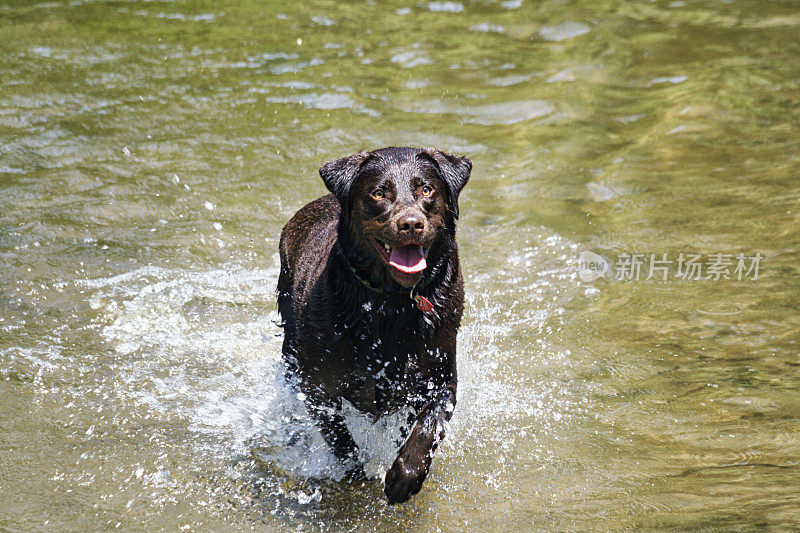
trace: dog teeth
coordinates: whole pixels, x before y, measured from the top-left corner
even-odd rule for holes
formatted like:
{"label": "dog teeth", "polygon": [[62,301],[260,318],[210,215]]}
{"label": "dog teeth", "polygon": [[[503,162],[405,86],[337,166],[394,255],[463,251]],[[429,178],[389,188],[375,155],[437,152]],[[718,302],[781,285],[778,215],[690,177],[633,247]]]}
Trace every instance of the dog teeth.
{"label": "dog teeth", "polygon": [[384,243],[383,244],[384,249],[388,252],[391,252],[391,247],[388,245]]}

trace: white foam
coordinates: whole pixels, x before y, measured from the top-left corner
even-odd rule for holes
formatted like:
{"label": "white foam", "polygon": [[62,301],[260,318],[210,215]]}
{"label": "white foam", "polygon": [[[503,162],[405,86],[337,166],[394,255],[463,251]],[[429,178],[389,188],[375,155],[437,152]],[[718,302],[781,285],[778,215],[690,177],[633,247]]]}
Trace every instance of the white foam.
{"label": "white foam", "polygon": [[[277,266],[254,270],[233,266],[203,271],[173,270],[150,266],[112,277],[82,281],[83,286],[90,289],[90,305],[101,313],[102,335],[119,354],[118,392],[127,400],[143,405],[167,419],[182,418],[199,437],[185,446],[197,446],[223,460],[247,457],[274,470],[302,478],[340,479],[344,473],[321,437],[297,393],[284,379],[281,358],[282,331],[278,326],[274,292],[278,274]],[[510,254],[505,242],[497,245],[507,253],[505,267],[496,268],[490,277],[482,275],[480,265],[467,275],[467,312],[459,337],[459,396],[449,435],[437,456],[458,458],[477,448],[493,452],[504,449],[516,438],[535,440],[555,425],[567,423],[579,403],[562,381],[530,379],[538,374],[549,375],[548,367],[560,368],[568,364],[569,355],[543,344],[509,342],[516,334],[544,334],[573,290],[562,279],[571,275],[571,245],[557,236],[537,236],[532,244],[516,245]],[[375,422],[346,405],[346,421],[360,447],[369,474],[380,478],[396,455],[403,412]],[[529,357],[532,363],[531,375],[507,372],[509,364]],[[509,291],[522,302],[540,302],[532,311],[529,305],[499,303],[498,297]],[[538,276],[519,279],[519,268],[530,268],[532,263],[540,270]],[[314,490],[297,497],[308,502],[319,500]],[[582,289],[574,283],[575,294]]]}

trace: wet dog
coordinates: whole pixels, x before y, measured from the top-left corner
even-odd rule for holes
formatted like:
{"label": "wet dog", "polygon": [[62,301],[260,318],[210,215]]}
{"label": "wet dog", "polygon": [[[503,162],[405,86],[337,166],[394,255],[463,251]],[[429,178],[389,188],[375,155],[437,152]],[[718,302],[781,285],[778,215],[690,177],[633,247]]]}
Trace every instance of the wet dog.
{"label": "wet dog", "polygon": [[357,447],[341,415],[342,399],[375,418],[411,406],[410,433],[385,477],[384,491],[390,503],[404,502],[419,491],[429,471],[433,454],[456,405],[456,338],[463,310],[463,283],[455,238],[459,193],[468,181],[472,166],[470,160],[436,150],[392,147],[353,155],[325,163],[319,173],[331,193],[302,207],[284,227],[280,242],[281,269],[278,284],[278,305],[285,331],[283,354],[289,371],[295,375],[307,408],[336,456],[343,462],[351,479],[364,478]]}

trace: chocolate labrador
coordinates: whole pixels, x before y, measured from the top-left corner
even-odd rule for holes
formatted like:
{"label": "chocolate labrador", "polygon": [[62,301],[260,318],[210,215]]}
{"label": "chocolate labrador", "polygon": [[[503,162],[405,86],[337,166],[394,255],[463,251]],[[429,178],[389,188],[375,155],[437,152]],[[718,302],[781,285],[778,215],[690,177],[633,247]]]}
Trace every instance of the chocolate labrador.
{"label": "chocolate labrador", "polygon": [[429,471],[433,454],[456,405],[456,338],[463,310],[463,283],[455,237],[459,193],[468,181],[472,166],[470,160],[431,149],[391,147],[369,152],[361,152],[323,164],[319,173],[331,193],[302,207],[284,227],[280,241],[281,268],[278,284],[278,305],[285,331],[283,354],[289,371],[295,375],[308,410],[337,457],[344,463],[350,479],[364,479],[357,446],[341,415],[342,398],[348,400],[356,408],[377,417],[411,406],[410,432],[385,478],[385,493],[390,503],[404,502],[419,491]]}

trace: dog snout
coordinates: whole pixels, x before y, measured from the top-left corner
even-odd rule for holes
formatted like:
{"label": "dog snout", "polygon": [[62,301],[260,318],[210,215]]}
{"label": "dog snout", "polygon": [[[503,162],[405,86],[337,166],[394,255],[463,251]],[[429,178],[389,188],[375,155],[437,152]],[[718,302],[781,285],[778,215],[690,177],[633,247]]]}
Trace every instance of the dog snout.
{"label": "dog snout", "polygon": [[420,213],[406,213],[397,219],[397,226],[399,233],[404,235],[421,234],[425,229],[425,219]]}

